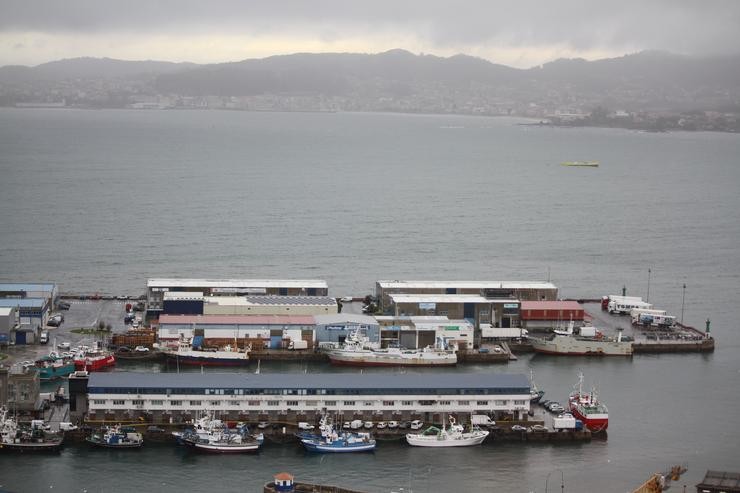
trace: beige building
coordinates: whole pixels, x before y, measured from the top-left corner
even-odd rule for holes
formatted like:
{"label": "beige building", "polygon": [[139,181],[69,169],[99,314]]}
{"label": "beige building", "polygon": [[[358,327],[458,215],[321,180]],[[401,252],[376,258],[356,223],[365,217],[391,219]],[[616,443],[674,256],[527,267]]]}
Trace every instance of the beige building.
{"label": "beige building", "polygon": [[203,315],[325,315],[338,313],[338,307],[336,299],[328,297],[315,296],[211,296],[204,298],[203,309]]}
{"label": "beige building", "polygon": [[376,296],[384,313],[389,313],[390,299],[390,294],[464,295],[475,295],[489,299],[514,299],[524,301],[549,301],[556,300],[558,296],[558,288],[550,282],[523,282],[501,281],[415,281],[393,280],[381,280],[376,282]]}

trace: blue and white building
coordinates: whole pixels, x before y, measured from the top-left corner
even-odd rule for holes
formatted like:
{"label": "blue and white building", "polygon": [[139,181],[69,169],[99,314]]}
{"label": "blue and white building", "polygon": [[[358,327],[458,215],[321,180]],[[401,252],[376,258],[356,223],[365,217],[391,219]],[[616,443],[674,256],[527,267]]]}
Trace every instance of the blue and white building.
{"label": "blue and white building", "polygon": [[[441,422],[445,414],[469,415],[473,414],[508,415],[521,420],[529,410],[530,385],[527,376],[521,374],[445,373],[401,374],[397,373],[257,374],[231,373],[167,373],[93,372],[87,377],[87,409],[76,412],[87,412],[89,419],[122,420],[146,416],[156,422],[168,421],[180,422],[206,411],[213,412],[222,419],[247,420],[267,419],[287,422],[316,418],[319,414],[330,413],[348,419],[359,416],[378,420],[418,418],[433,422]],[[70,380],[70,388],[80,389],[79,385],[71,383],[79,377],[75,374]]]}

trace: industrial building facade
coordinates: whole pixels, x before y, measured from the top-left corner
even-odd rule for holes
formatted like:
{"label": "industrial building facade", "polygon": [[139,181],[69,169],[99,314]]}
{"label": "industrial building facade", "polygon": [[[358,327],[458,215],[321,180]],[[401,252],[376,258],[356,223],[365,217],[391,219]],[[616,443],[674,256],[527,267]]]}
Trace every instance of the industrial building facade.
{"label": "industrial building facade", "polygon": [[[80,413],[87,412],[88,418],[94,420],[112,420],[135,419],[142,416],[153,422],[179,422],[206,411],[213,412],[222,419],[255,420],[265,418],[276,420],[314,419],[323,413],[332,413],[348,419],[360,415],[383,419],[417,416],[439,421],[444,413],[464,413],[506,414],[520,420],[528,413],[530,402],[530,386],[526,375],[506,374],[436,373],[432,374],[233,374],[166,374],[149,374],[122,372],[94,372],[88,375],[73,375],[69,381],[87,378],[87,409],[75,409]],[[81,389],[76,383],[69,388]],[[76,396],[69,397],[79,403]]]}
{"label": "industrial building facade", "polygon": [[153,278],[147,280],[147,317],[155,317],[162,313],[164,306],[164,293],[171,292],[194,292],[206,296],[268,295],[285,296],[328,296],[328,284],[322,280],[229,279],[189,279]]}

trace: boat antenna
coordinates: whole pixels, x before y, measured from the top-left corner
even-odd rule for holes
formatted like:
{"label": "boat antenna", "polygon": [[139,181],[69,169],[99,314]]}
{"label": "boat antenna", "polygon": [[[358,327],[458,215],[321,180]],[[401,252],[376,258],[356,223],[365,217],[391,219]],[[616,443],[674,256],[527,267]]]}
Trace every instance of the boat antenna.
{"label": "boat antenna", "polygon": [[260,369],[260,365],[261,361],[259,358],[258,361],[257,367],[255,371],[255,374],[260,374],[261,370]]}

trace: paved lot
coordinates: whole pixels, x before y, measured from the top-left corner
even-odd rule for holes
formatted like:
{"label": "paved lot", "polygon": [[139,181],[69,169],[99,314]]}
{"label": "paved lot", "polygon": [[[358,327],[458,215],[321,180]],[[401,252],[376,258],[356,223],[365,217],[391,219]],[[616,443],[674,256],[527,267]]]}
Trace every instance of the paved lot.
{"label": "paved lot", "polygon": [[15,362],[27,360],[34,360],[41,356],[49,353],[53,348],[55,343],[68,342],[73,346],[81,344],[91,345],[95,340],[94,336],[72,333],[71,330],[77,328],[96,328],[100,321],[110,324],[113,332],[123,332],[127,328],[124,323],[125,305],[128,301],[106,300],[88,300],[84,301],[70,300],[70,310],[61,312],[64,316],[64,322],[58,327],[46,327],[49,334],[49,343],[45,345],[38,344],[17,346],[10,346],[7,351],[9,358],[2,362],[7,365]]}

